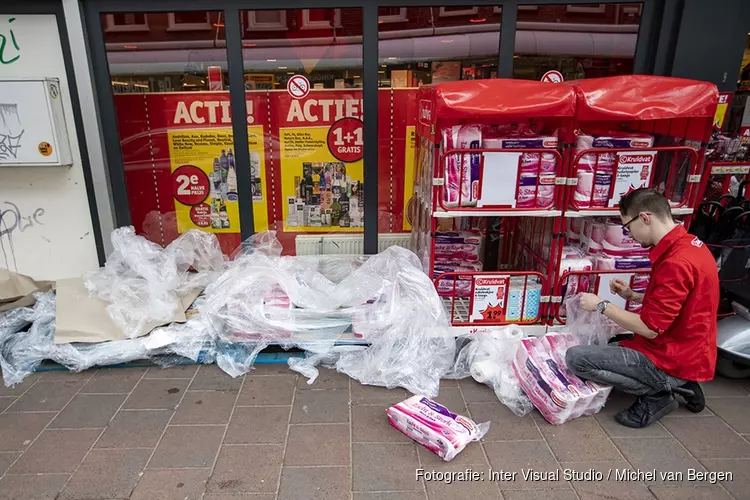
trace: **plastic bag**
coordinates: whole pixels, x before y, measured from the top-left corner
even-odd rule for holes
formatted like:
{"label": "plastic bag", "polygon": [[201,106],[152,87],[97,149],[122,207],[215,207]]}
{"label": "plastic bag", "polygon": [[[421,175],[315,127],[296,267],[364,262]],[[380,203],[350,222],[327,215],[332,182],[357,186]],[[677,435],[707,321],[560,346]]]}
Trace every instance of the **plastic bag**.
{"label": "plastic bag", "polygon": [[[49,357],[53,343],[55,320],[55,292],[34,293],[36,301],[29,319],[33,322],[27,331],[20,331],[9,328],[5,331],[0,339],[0,366],[2,368],[4,384],[8,387],[21,383],[28,375],[34,372],[41,362]],[[20,319],[16,318],[15,327],[20,323]]]}
{"label": "plastic bag", "polygon": [[480,383],[484,383],[492,388],[500,402],[510,409],[516,415],[521,417],[531,412],[534,406],[522,389],[514,372],[512,364],[524,335],[523,331],[514,324],[506,327],[491,330],[486,333],[474,335],[468,344],[464,345],[457,357],[452,372],[453,378],[463,378],[470,376]]}
{"label": "plastic bag", "polygon": [[[180,294],[200,288],[212,281],[216,273],[225,268],[225,259],[221,252],[215,235],[197,230],[190,230],[183,234],[164,249],[140,236],[136,236],[132,226],[115,229],[111,236],[114,252],[110,255],[104,268],[85,274],[85,286],[89,291],[110,304],[107,308],[109,315],[127,338],[136,338],[148,322],[168,322],[182,307]],[[192,267],[197,273],[188,272]]]}
{"label": "plastic bag", "polygon": [[581,295],[577,294],[567,299],[565,303],[567,313],[566,326],[565,330],[576,336],[581,344],[607,345],[609,339],[618,334],[624,333],[627,331],[599,312],[592,312],[586,311],[581,307],[580,300]]}

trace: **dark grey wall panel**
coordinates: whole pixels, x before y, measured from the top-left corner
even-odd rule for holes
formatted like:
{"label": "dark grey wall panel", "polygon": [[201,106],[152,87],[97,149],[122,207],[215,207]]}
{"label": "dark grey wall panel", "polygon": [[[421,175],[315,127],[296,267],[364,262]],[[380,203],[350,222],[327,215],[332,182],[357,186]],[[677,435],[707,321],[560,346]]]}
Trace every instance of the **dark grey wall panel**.
{"label": "dark grey wall panel", "polygon": [[685,0],[672,67],[672,76],[690,78],[708,81],[716,84],[720,91],[732,91],[736,89],[736,83],[739,73],[742,56],[750,27],[750,0]]}

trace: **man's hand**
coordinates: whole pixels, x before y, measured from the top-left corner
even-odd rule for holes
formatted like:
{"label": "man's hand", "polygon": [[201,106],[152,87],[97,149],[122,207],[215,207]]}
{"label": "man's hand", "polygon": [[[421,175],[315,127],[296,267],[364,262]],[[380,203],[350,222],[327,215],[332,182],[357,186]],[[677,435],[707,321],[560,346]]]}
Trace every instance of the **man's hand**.
{"label": "man's hand", "polygon": [[603,300],[596,295],[591,293],[582,293],[580,299],[580,303],[582,308],[587,311],[592,312],[596,312],[598,304]]}
{"label": "man's hand", "polygon": [[610,281],[610,292],[617,295],[626,300],[630,299],[633,294],[633,291],[625,281],[621,279],[614,279]]}

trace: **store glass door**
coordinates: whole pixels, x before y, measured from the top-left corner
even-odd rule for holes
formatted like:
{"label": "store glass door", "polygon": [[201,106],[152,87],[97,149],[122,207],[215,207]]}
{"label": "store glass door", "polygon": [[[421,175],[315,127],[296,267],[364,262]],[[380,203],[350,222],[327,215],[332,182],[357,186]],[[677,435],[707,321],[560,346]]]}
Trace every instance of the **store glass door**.
{"label": "store glass door", "polygon": [[244,77],[249,129],[251,176],[254,206],[255,230],[273,229],[283,246],[285,254],[362,254],[364,225],[364,164],[362,13],[360,8],[336,9],[248,10],[241,12]]}
{"label": "store glass door", "polygon": [[244,167],[235,161],[227,72],[226,42],[223,11],[194,11],[190,12],[117,12],[100,14],[111,82],[131,222],[137,233],[163,246],[167,245],[181,234],[191,229],[215,232],[225,253],[231,252],[241,242],[237,171]]}

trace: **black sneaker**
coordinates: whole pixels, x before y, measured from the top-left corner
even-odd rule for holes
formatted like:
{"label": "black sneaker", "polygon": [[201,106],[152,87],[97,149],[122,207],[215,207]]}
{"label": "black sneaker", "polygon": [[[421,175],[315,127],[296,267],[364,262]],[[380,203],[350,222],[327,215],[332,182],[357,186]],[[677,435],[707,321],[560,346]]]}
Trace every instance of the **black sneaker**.
{"label": "black sneaker", "polygon": [[674,392],[682,396],[685,400],[687,409],[694,413],[699,413],[705,409],[705,397],[701,387],[697,382],[690,381],[674,389]]}
{"label": "black sneaker", "polygon": [[648,396],[639,396],[630,408],[622,411],[615,416],[615,420],[622,425],[631,428],[644,428],[657,421],[674,410],[678,408],[679,404],[671,392],[661,392],[654,395]]}

